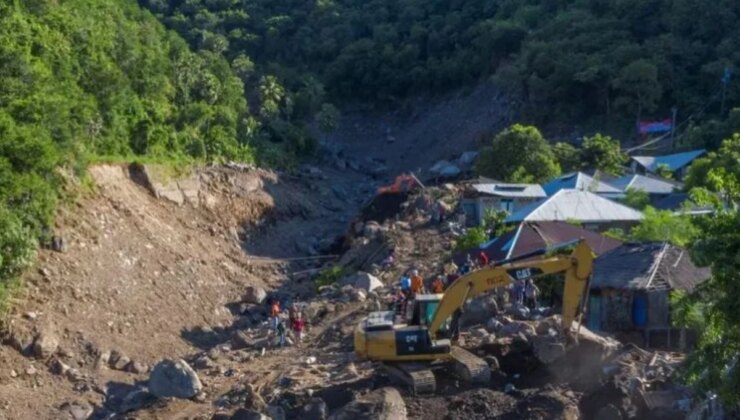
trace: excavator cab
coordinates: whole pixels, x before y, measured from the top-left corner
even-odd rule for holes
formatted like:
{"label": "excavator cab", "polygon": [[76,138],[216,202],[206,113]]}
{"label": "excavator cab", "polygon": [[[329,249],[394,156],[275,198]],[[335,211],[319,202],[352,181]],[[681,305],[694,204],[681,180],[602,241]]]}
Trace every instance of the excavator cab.
{"label": "excavator cab", "polygon": [[[413,302],[413,309],[406,315],[410,317],[407,321],[409,325],[427,327],[430,325],[439,306],[444,294],[417,294]],[[449,328],[450,320],[448,319],[442,326],[438,332],[444,337]]]}

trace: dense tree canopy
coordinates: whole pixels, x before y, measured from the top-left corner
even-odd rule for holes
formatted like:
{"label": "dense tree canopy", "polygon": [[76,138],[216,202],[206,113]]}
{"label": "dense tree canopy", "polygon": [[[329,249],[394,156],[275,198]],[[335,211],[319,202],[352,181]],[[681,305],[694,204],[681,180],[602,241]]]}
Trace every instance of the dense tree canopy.
{"label": "dense tree canopy", "polygon": [[194,54],[185,41],[162,25],[133,1],[125,0],[33,0],[0,3],[0,225],[0,305],[6,286],[5,281],[14,276],[30,261],[35,240],[43,235],[51,221],[57,199],[60,168],[81,169],[86,161],[104,156],[155,159],[253,159],[250,139],[240,127],[247,115],[247,104],[244,98],[242,81],[233,74],[227,62],[217,54],[204,50]]}
{"label": "dense tree canopy", "polygon": [[[740,66],[740,29],[735,25],[740,15],[740,3],[730,0],[709,2],[697,0],[563,0],[559,1],[519,0],[494,1],[390,0],[138,0],[197,48],[217,53],[224,52],[244,81],[258,80],[263,75],[275,75],[295,97],[296,112],[306,112],[309,103],[321,103],[324,90],[341,101],[393,100],[416,94],[445,91],[494,75],[505,90],[518,96],[529,114],[553,120],[609,117],[631,127],[637,117],[669,117],[671,107],[677,106],[681,115],[719,112],[718,100],[706,109],[707,101],[717,97],[724,68]],[[726,102],[731,105],[740,95],[740,85],[731,83]]]}
{"label": "dense tree canopy", "polygon": [[480,175],[503,181],[516,182],[543,182],[560,174],[561,169],[551,148],[537,128],[516,124],[495,136],[488,145],[481,150],[476,165],[476,170]]}

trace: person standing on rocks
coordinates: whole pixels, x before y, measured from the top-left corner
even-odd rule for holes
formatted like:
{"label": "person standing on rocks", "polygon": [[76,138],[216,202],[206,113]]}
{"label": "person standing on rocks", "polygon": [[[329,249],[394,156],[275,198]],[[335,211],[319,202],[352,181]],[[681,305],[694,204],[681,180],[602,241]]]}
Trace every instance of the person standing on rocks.
{"label": "person standing on rocks", "polygon": [[297,344],[302,342],[304,327],[305,329],[305,322],[300,313],[298,313],[296,317],[292,323],[292,328],[296,338]]}
{"label": "person standing on rocks", "polygon": [[276,318],[277,325],[276,328],[279,339],[279,347],[283,348],[286,342],[286,328],[284,320],[278,315]]}
{"label": "person standing on rocks", "polygon": [[433,293],[440,294],[444,292],[445,286],[443,278],[444,277],[440,275],[435,278],[435,279],[431,286]]}
{"label": "person standing on rocks", "polygon": [[418,270],[414,269],[412,270],[411,285],[411,289],[412,297],[423,292],[423,278],[419,274]]}
{"label": "person standing on rocks", "polygon": [[407,298],[410,295],[411,291],[411,280],[410,275],[406,274],[401,277],[400,284],[401,292],[405,294],[406,294]]}
{"label": "person standing on rocks", "polygon": [[527,306],[533,309],[537,308],[537,302],[539,293],[539,289],[534,283],[533,279],[528,279],[525,286],[525,292],[526,302]]}
{"label": "person standing on rocks", "polygon": [[270,311],[271,315],[271,325],[273,330],[277,330],[280,319],[279,320],[280,312],[280,304],[278,300],[273,298]]}

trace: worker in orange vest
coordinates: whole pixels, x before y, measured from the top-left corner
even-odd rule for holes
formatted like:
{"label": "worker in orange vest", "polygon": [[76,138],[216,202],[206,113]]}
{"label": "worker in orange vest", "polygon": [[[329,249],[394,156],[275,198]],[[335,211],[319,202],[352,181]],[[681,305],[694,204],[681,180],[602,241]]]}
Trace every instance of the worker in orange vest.
{"label": "worker in orange vest", "polygon": [[412,274],[411,279],[411,291],[413,295],[417,294],[422,293],[423,289],[423,280],[421,276],[419,274],[418,270],[414,269],[411,274]]}
{"label": "worker in orange vest", "polygon": [[432,289],[433,293],[439,294],[444,292],[444,288],[445,288],[444,282],[442,276],[437,276],[433,283],[432,284]]}

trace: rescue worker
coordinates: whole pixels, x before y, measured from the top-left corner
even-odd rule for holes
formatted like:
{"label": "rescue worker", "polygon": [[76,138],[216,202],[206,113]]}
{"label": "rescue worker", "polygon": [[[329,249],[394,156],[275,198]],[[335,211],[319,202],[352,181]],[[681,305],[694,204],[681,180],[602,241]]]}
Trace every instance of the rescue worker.
{"label": "rescue worker", "polygon": [[489,259],[485,252],[481,251],[478,257],[478,263],[480,268],[486,267],[489,263]]}
{"label": "rescue worker", "polygon": [[273,330],[277,330],[278,325],[279,321],[280,309],[280,304],[278,300],[273,298],[270,311],[271,321],[271,325]]}
{"label": "rescue worker", "polygon": [[412,274],[411,279],[411,291],[412,295],[415,295],[423,292],[423,278],[419,274],[418,270],[414,269],[411,273]]}
{"label": "rescue worker", "polygon": [[286,341],[286,328],[284,320],[278,315],[276,318],[277,326],[276,324],[276,329],[279,339],[279,347],[282,347],[281,348],[285,345]]}
{"label": "rescue worker", "polygon": [[445,286],[444,281],[442,276],[440,275],[441,276],[437,276],[431,286],[433,293],[439,294],[444,292]]}
{"label": "rescue worker", "polygon": [[528,279],[525,286],[524,293],[526,300],[526,305],[532,309],[537,308],[537,302],[539,293],[539,289],[534,283],[533,279]]}
{"label": "rescue worker", "polygon": [[411,278],[407,275],[403,275],[400,281],[401,292],[405,294],[408,298],[411,292]]}
{"label": "rescue worker", "polygon": [[296,338],[298,344],[302,342],[304,327],[305,329],[305,322],[302,317],[300,313],[298,313],[292,324],[292,328]]}

